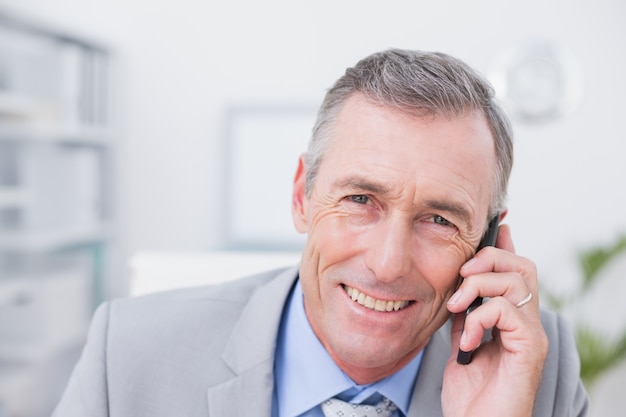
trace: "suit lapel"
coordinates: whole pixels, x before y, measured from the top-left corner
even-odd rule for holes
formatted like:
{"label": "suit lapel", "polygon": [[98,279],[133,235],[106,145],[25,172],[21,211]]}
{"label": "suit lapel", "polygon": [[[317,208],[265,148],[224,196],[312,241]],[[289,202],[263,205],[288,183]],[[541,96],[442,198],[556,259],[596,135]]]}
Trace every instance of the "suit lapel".
{"label": "suit lapel", "polygon": [[210,417],[231,416],[247,416],[270,417],[272,404],[274,356],[277,335],[284,305],[297,276],[297,268],[290,268],[256,291],[245,306],[222,355],[223,360],[231,369],[235,376],[231,379],[207,390]]}
{"label": "suit lapel", "polygon": [[273,382],[273,363],[262,363],[258,367],[217,386],[209,388],[207,392],[209,411],[209,416],[222,417],[222,416],[245,417],[250,416],[271,417]]}
{"label": "suit lapel", "polygon": [[445,325],[440,328],[432,337],[426,348],[412,397],[407,417],[427,417],[442,416],[441,394],[443,382],[443,373],[450,354],[450,320]]}

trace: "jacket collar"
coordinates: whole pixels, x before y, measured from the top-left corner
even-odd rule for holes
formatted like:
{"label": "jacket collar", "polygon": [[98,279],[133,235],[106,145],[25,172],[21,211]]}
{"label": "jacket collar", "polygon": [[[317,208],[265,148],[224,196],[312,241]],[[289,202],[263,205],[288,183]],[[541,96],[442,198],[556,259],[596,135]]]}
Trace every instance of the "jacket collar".
{"label": "jacket collar", "polygon": [[443,415],[442,410],[441,397],[443,382],[443,373],[450,355],[450,344],[451,320],[448,320],[443,326],[434,333],[425,349],[421,367],[417,379],[413,393],[407,417],[413,417],[422,416],[426,417]]}
{"label": "jacket collar", "polygon": [[235,375],[232,379],[208,389],[209,416],[250,416],[269,417],[271,413],[274,379],[273,374],[276,340],[283,308],[297,277],[298,267],[293,267],[282,272],[274,279],[259,288],[252,296],[243,310],[221,357]]}

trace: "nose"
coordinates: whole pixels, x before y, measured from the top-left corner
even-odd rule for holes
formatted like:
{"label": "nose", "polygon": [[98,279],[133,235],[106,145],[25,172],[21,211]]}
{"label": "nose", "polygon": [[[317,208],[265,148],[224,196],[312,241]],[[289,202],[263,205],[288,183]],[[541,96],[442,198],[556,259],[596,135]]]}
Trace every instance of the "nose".
{"label": "nose", "polygon": [[412,227],[407,221],[399,216],[389,216],[378,223],[372,231],[366,258],[366,262],[369,269],[375,273],[378,280],[385,282],[389,282],[408,275],[411,268],[413,251],[411,243],[412,237]]}

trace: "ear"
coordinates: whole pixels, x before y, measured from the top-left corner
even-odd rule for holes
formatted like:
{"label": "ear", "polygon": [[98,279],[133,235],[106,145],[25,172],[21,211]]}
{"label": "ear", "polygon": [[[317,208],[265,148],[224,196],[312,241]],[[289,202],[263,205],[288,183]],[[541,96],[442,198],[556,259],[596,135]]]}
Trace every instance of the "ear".
{"label": "ear", "polygon": [[505,207],[500,213],[500,222],[502,222],[508,213],[508,207]]}
{"label": "ear", "polygon": [[305,208],[306,200],[305,190],[306,174],[306,169],[304,161],[304,155],[301,155],[298,162],[298,166],[294,178],[292,200],[292,213],[295,229],[301,233],[306,233],[307,229],[306,206]]}

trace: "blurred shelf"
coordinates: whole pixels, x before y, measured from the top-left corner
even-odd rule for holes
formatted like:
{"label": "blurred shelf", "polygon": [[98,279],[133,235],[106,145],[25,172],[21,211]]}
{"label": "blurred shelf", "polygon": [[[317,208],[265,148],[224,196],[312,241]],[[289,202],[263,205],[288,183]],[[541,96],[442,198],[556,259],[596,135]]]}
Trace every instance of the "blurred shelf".
{"label": "blurred shelf", "polygon": [[21,207],[27,204],[29,200],[29,194],[27,190],[22,187],[4,187],[0,186],[0,209],[6,208]]}
{"label": "blurred shelf", "polygon": [[27,397],[23,393],[33,392],[33,389],[42,378],[39,368],[32,366],[26,366],[19,364],[0,364],[0,416],[4,417],[9,416],[36,415],[41,407],[39,398],[34,398],[32,402],[27,401]]}
{"label": "blurred shelf", "polygon": [[31,232],[3,232],[0,236],[0,251],[42,252],[59,250],[69,247],[92,243],[103,242],[111,237],[111,233],[108,225],[100,225],[98,226],[88,226],[81,228],[71,228],[51,231]]}
{"label": "blurred shelf", "polygon": [[0,124],[0,141],[24,141],[43,142],[65,144],[89,145],[105,147],[111,145],[111,136],[109,130],[103,127],[81,126],[50,123],[5,122]]}
{"label": "blurred shelf", "polygon": [[25,274],[19,279],[10,279],[0,280],[0,309],[4,312],[0,316],[0,362],[15,363],[19,362],[30,363],[47,360],[58,353],[83,343],[89,322],[90,300],[92,285],[87,273],[91,265],[87,262],[76,262],[65,267],[48,270],[29,276]]}
{"label": "blurred shelf", "polygon": [[74,349],[69,350],[56,355],[45,363],[40,362],[26,363],[8,363],[0,362],[0,415],[4,417],[41,417],[50,415],[60,396],[61,391],[67,383],[70,374],[80,352]]}
{"label": "blurred shelf", "polygon": [[109,46],[99,39],[89,38],[82,34],[77,34],[70,31],[63,27],[59,27],[45,20],[41,20],[29,14],[23,14],[11,9],[10,14],[8,10],[0,10],[0,26],[9,30],[30,35],[37,38],[54,40],[60,42],[66,42],[76,44],[82,47],[104,52],[109,51]]}
{"label": "blurred shelf", "polygon": [[59,369],[59,358],[72,351],[76,358],[84,342],[93,309],[107,297],[107,279],[114,268],[115,246],[113,235],[115,216],[115,140],[110,115],[113,86],[111,75],[111,51],[106,46],[23,17],[6,15],[0,9],[0,408],[5,407],[8,415],[24,417],[51,415],[45,409],[57,400],[64,383],[54,375],[68,376],[71,366]]}
{"label": "blurred shelf", "polygon": [[0,362],[6,362],[14,364],[25,363],[35,363],[47,360],[67,350],[74,349],[85,344],[85,336],[87,327],[78,332],[70,338],[66,338],[62,340],[54,340],[38,341],[30,343],[4,343],[0,344]]}
{"label": "blurred shelf", "polygon": [[36,108],[40,107],[43,103],[42,101],[34,99],[26,95],[0,91],[0,115],[12,117],[25,117],[33,113]]}
{"label": "blurred shelf", "polygon": [[80,334],[76,334],[71,339],[59,340],[52,340],[40,342],[26,343],[4,343],[0,344],[0,362],[19,363],[34,363],[44,361],[53,357],[66,350],[72,349],[84,345],[86,328]]}

